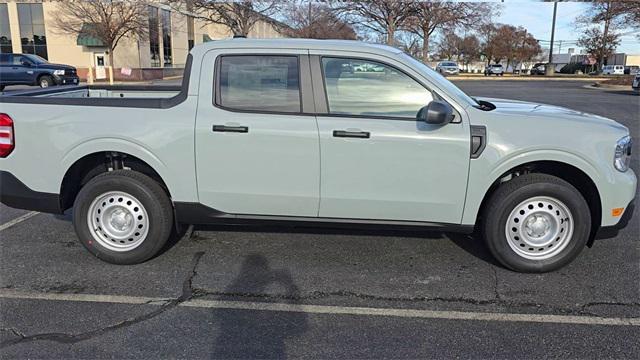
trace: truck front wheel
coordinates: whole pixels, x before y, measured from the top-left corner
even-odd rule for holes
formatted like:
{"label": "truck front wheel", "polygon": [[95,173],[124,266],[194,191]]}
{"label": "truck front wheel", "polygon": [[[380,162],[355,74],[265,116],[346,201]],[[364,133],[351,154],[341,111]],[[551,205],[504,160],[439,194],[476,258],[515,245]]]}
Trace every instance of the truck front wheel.
{"label": "truck front wheel", "polygon": [[491,196],[484,212],[483,234],[489,250],[500,263],[513,270],[523,272],[546,272],[555,270],[571,262],[586,245],[591,231],[591,217],[588,205],[581,193],[569,183],[557,177],[545,174],[527,174],[517,177],[501,185]]}
{"label": "truck front wheel", "polygon": [[54,79],[49,76],[45,75],[46,76],[42,76],[39,80],[38,83],[39,87],[44,89],[49,87],[55,85]]}
{"label": "truck front wheel", "polygon": [[80,191],[74,202],[73,219],[75,230],[82,244],[94,255],[102,260],[116,264],[134,264],[144,262],[158,253],[166,243],[171,233],[173,225],[172,206],[167,194],[158,183],[146,175],[130,170],[116,170],[99,175],[90,180]]}

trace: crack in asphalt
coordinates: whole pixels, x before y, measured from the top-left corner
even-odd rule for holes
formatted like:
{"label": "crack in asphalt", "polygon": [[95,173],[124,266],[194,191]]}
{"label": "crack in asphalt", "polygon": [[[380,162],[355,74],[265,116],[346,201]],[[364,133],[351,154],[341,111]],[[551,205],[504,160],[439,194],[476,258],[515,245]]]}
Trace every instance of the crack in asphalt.
{"label": "crack in asphalt", "polygon": [[24,338],[25,336],[24,334],[17,329],[13,328],[0,328],[0,331],[9,332],[13,333],[16,336],[20,338]]}
{"label": "crack in asphalt", "polygon": [[193,255],[190,267],[190,271],[183,282],[182,291],[180,296],[169,300],[161,304],[159,308],[148,313],[105,327],[78,334],[56,333],[44,333],[31,335],[27,335],[13,328],[8,328],[7,331],[13,332],[18,338],[0,343],[0,350],[15,344],[45,340],[68,344],[87,340],[100,335],[117,330],[152,319],[165,312],[174,308],[180,304],[191,299],[194,293],[192,286],[194,277],[196,276],[196,269],[201,259],[205,252],[198,252]]}
{"label": "crack in asphalt", "polygon": [[494,292],[496,300],[501,300],[501,296],[499,292],[499,282],[498,275],[496,267],[492,266],[492,268],[494,275]]}

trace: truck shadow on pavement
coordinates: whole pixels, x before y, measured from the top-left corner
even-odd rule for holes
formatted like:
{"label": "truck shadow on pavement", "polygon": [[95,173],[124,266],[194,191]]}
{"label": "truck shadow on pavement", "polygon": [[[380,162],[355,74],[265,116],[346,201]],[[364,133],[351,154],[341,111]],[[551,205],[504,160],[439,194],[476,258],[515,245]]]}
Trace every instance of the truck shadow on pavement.
{"label": "truck shadow on pavement", "polygon": [[[276,358],[281,359],[286,357],[286,341],[300,336],[307,331],[308,325],[307,315],[301,312],[244,311],[239,310],[215,310],[215,324],[219,327],[219,334],[216,339],[212,351],[212,358]],[[264,256],[256,254],[250,254],[245,257],[238,276],[226,287],[224,293],[230,296],[241,296],[245,294],[258,294],[263,293],[269,288],[275,286],[284,291],[277,301],[281,303],[296,304],[299,298],[299,291],[289,271],[285,269],[272,269]]]}
{"label": "truck shadow on pavement", "polygon": [[415,238],[422,239],[426,241],[433,240],[448,240],[465,252],[485,262],[499,267],[503,267],[490,253],[481,236],[475,233],[471,234],[449,233],[434,231],[430,231],[418,228],[414,229],[365,229],[367,228],[358,229],[343,227],[336,227],[288,226],[270,225],[266,226],[262,225],[201,225],[195,227],[195,230],[207,232],[257,232],[275,234],[305,234],[328,235],[342,235],[365,236],[398,238]]}
{"label": "truck shadow on pavement", "polygon": [[[193,230],[209,232],[258,232],[276,234],[307,234],[330,235],[343,235],[389,237],[420,238],[426,241],[447,239],[467,253],[489,264],[502,267],[491,255],[482,238],[477,234],[446,233],[421,229],[398,229],[364,228],[358,229],[343,227],[286,226],[277,225],[197,225]],[[181,224],[174,231],[164,247],[155,257],[161,256],[186,238],[192,235],[188,230],[188,225]],[[53,215],[59,220],[72,222],[72,211],[68,210],[64,215]]]}

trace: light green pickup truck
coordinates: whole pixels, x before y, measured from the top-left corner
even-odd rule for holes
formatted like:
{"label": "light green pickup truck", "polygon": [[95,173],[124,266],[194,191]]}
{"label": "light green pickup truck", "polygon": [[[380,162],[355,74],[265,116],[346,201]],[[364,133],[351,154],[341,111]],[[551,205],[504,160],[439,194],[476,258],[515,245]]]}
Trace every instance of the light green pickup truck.
{"label": "light green pickup truck", "polygon": [[554,270],[570,262],[597,237],[609,236],[629,222],[638,179],[630,168],[631,142],[628,129],[612,120],[559,107],[508,100],[472,98],[425,65],[392,47],[344,41],[234,39],[204,44],[191,50],[182,88],[81,87],[43,90],[0,97],[0,201],[13,207],[56,213],[73,208],[73,222],[80,241],[92,254],[110,263],[127,264],[142,262],[159,253],[177,224],[233,224],[270,223],[302,225],[405,227],[476,233],[501,263],[516,271],[537,272]]}

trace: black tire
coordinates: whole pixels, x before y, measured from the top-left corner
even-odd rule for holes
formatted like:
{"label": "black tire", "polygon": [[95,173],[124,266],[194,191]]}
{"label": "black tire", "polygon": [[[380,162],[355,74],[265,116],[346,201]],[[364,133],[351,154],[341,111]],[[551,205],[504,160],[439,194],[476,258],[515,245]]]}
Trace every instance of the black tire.
{"label": "black tire", "polygon": [[38,81],[38,86],[41,88],[47,88],[52,86],[55,85],[53,78],[47,75],[40,77]]}
{"label": "black tire", "polygon": [[[557,177],[545,174],[526,174],[515,178],[501,185],[491,196],[483,213],[482,233],[490,251],[501,264],[515,271],[538,273],[556,270],[568,264],[580,253],[587,243],[590,235],[591,227],[591,216],[589,206],[580,192],[569,183]],[[527,200],[538,196],[542,196],[557,199],[565,205],[573,219],[573,234],[565,240],[566,244],[561,251],[546,259],[531,259],[517,253],[511,246],[507,237],[507,223],[510,219],[511,212],[520,204]],[[553,246],[553,242],[549,246]]]}
{"label": "black tire", "polygon": [[[141,173],[130,170],[118,170],[101,174],[90,180],[80,191],[74,202],[73,213],[73,221],[76,233],[81,243],[94,255],[100,259],[113,264],[135,264],[143,262],[155,256],[164,246],[172,233],[173,225],[173,210],[172,205],[165,191],[156,181]],[[106,193],[115,191],[130,194],[141,203],[142,207],[141,211],[146,211],[148,219],[146,224],[148,227],[146,236],[141,239],[141,243],[131,250],[123,251],[115,251],[103,245],[95,231],[90,228],[89,221],[89,211],[93,201]]]}
{"label": "black tire", "polygon": [[0,85],[0,92],[4,91],[5,87],[5,85]]}

